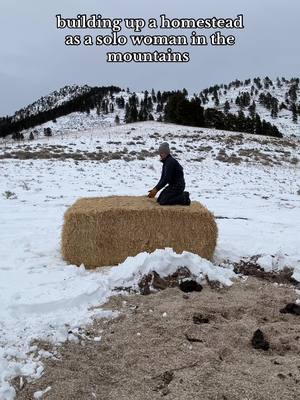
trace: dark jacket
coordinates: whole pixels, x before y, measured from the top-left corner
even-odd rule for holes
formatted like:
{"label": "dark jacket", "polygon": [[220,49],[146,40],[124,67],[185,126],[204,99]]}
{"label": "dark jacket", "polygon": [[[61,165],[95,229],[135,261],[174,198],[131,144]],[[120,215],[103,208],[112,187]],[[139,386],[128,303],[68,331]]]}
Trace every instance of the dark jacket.
{"label": "dark jacket", "polygon": [[168,184],[169,186],[180,190],[184,190],[185,184],[183,169],[179,162],[170,155],[168,155],[165,159],[160,161],[163,163],[162,174],[160,180],[156,186],[156,188],[158,191]]}

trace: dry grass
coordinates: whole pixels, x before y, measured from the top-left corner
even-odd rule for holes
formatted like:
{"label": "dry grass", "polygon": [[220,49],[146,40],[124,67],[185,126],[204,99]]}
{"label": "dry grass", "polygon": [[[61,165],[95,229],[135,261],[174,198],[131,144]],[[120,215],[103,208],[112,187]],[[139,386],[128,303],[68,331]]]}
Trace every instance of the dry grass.
{"label": "dry grass", "polygon": [[155,200],[144,197],[135,197],[127,196],[121,197],[113,196],[101,198],[84,198],[79,200],[71,207],[67,211],[65,215],[62,237],[62,253],[65,260],[77,265],[83,264],[90,268],[102,266],[115,265],[122,262],[129,256],[133,256],[144,251],[152,252],[158,248],[172,247],[176,252],[188,251],[198,254],[207,259],[211,259],[216,245],[217,237],[217,227],[213,215],[203,206],[197,202],[192,202],[191,206],[160,206]]}
{"label": "dry grass", "polygon": [[128,149],[125,148],[119,151],[103,151],[99,148],[97,152],[93,152],[78,150],[77,149],[75,153],[71,150],[68,152],[61,149],[53,146],[51,149],[47,148],[42,149],[33,151],[25,150],[19,150],[11,152],[6,152],[0,155],[0,159],[18,159],[22,160],[35,159],[47,159],[60,160],[71,159],[79,161],[86,160],[94,160],[107,162],[111,160],[115,160],[122,159],[126,161],[131,161],[137,159],[144,159],[147,157],[157,157],[157,152],[153,151],[155,150],[150,151],[143,149],[139,151],[135,151],[134,153],[137,157],[128,157]]}

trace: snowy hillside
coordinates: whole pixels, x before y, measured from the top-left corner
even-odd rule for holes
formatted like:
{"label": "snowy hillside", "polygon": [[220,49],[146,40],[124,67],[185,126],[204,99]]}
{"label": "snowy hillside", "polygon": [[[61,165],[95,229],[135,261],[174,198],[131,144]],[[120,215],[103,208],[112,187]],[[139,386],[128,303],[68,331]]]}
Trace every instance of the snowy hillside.
{"label": "snowy hillside", "polygon": [[[86,121],[93,121],[94,115],[89,115],[82,124],[78,123],[67,135],[42,136],[33,141],[5,143],[0,148],[0,225],[0,252],[1,256],[0,273],[0,399],[13,399],[14,391],[8,380],[20,375],[25,379],[38,378],[43,372],[43,357],[56,357],[35,345],[34,339],[49,340],[55,343],[66,340],[77,340],[83,326],[96,316],[110,316],[109,312],[93,307],[103,304],[111,294],[113,287],[137,283],[138,277],[154,265],[166,271],[183,264],[193,269],[201,280],[209,270],[222,283],[229,284],[234,275],[232,271],[233,263],[256,256],[260,265],[267,270],[280,270],[285,267],[292,269],[294,279],[300,281],[299,202],[300,197],[299,138],[279,139],[153,122],[147,122],[107,127],[111,123],[108,117],[99,128],[91,122],[87,131]],[[219,238],[213,264],[191,255],[176,255],[169,251],[140,255],[113,269],[90,272],[63,262],[60,252],[60,237],[64,211],[80,197],[115,195],[145,195],[157,182],[162,168],[157,156],[157,147],[162,140],[168,140],[174,154],[184,166],[187,186],[193,200],[199,200],[215,214],[219,230]],[[86,130],[80,132],[80,125]]]}
{"label": "snowy hillside", "polygon": [[24,108],[17,111],[13,116],[13,120],[16,121],[29,116],[38,114],[40,112],[46,111],[54,108],[75,98],[81,94],[88,92],[91,88],[87,85],[81,86],[75,85],[70,86],[66,86],[57,91],[56,90],[46,96],[42,97],[33,103]]}
{"label": "snowy hillside", "polygon": [[[224,111],[226,101],[228,101],[230,113],[238,113],[241,109],[246,115],[250,115],[249,107],[254,103],[256,107],[255,111],[259,114],[261,118],[277,126],[279,130],[284,136],[293,134],[300,135],[300,96],[299,79],[294,79],[288,80],[284,78],[271,79],[267,78],[262,79],[257,78],[244,81],[236,80],[227,85],[223,84],[203,90],[200,94],[205,103],[205,107],[214,107]],[[240,103],[236,100],[244,94],[250,94],[249,98],[244,105]],[[269,102],[268,99],[263,103],[264,95],[269,97]],[[293,106],[295,103],[295,110],[293,116]]]}
{"label": "snowy hillside", "polygon": [[[84,94],[88,95],[94,89],[86,85],[80,87],[75,85],[65,87],[42,98],[25,108],[16,112],[12,118],[12,122],[25,120],[33,116],[37,117],[52,110],[54,114],[59,106],[66,105],[66,109],[59,113],[59,118],[47,115],[41,119],[44,123],[32,123],[28,129],[21,129],[22,139],[35,139],[44,135],[46,130],[51,130],[51,135],[64,135],[73,132],[107,127],[125,123],[126,106],[130,103],[130,99],[134,94],[137,98],[138,111],[143,103],[146,92],[151,100],[151,108],[142,119],[138,116],[137,120],[144,120],[150,119],[159,120],[163,119],[163,108],[167,102],[162,91],[162,101],[158,101],[158,92],[150,91],[135,93],[128,91],[110,92],[102,96],[98,103],[93,102],[93,106],[83,111],[67,112],[69,102],[78,99]],[[261,119],[275,125],[284,136],[295,135],[300,135],[300,105],[299,98],[300,94],[299,79],[291,79],[279,78],[272,80],[268,78],[255,78],[242,81],[237,80],[227,84],[216,85],[194,94],[190,93],[188,99],[198,95],[204,108],[213,108],[235,114],[241,113],[247,116],[259,115]],[[0,138],[0,142],[13,140],[11,134],[4,138]],[[83,109],[86,100],[82,99]],[[20,140],[20,136],[13,138]]]}
{"label": "snowy hillside", "polygon": [[[71,133],[78,132],[89,131],[92,129],[99,129],[124,124],[125,114],[125,107],[118,107],[118,99],[124,99],[125,104],[128,103],[129,97],[134,94],[130,92],[122,91],[117,94],[104,97],[108,111],[97,108],[93,109],[88,112],[74,112],[37,126],[22,131],[25,140],[29,140],[32,133],[34,139],[39,139],[44,137],[45,129],[51,129],[51,135],[62,137]],[[59,97],[59,101],[54,91],[48,98],[47,103],[52,104],[54,108],[58,103],[62,104],[70,99],[71,93],[66,97]],[[0,139],[0,143],[11,143],[15,141],[10,136]],[[144,93],[134,93],[140,103],[144,97]],[[155,120],[163,113],[158,112],[154,109],[152,113]],[[30,106],[26,110],[30,115],[38,108]],[[35,103],[40,107],[44,103],[40,100]],[[87,87],[82,87],[83,92]],[[116,118],[120,119],[116,124]],[[43,106],[40,110],[44,110]],[[52,102],[53,99],[57,99],[56,100]],[[19,112],[15,114],[18,116]],[[56,93],[62,93],[60,91]]]}

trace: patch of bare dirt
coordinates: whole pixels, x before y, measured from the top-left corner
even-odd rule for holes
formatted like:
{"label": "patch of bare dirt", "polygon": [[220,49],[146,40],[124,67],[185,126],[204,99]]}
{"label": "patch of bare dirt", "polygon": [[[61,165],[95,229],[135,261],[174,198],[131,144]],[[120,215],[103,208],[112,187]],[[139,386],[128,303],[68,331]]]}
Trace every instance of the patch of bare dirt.
{"label": "patch of bare dirt", "polygon": [[287,267],[279,271],[266,272],[263,268],[258,265],[257,261],[260,255],[255,255],[248,259],[242,260],[234,264],[234,272],[238,274],[242,274],[248,276],[254,276],[271,282],[275,282],[281,284],[290,284],[299,287],[299,282],[295,280],[292,276],[294,272],[292,268]]}
{"label": "patch of bare dirt", "polygon": [[[60,355],[58,360],[45,360],[45,374],[40,380],[26,384],[17,394],[17,400],[28,400],[33,398],[33,393],[51,386],[51,390],[45,394],[44,399],[51,400],[125,399],[130,400],[149,399],[198,400],[294,400],[300,398],[300,339],[298,315],[279,312],[289,303],[294,303],[296,298],[294,289],[287,285],[278,285],[249,276],[246,281],[237,281],[229,288],[213,288],[206,284],[201,292],[184,293],[177,287],[170,287],[147,296],[139,295],[117,296],[111,298],[105,309],[121,310],[120,316],[113,320],[98,320],[84,331],[90,340],[81,338],[81,342],[77,344],[69,342],[58,348]],[[101,341],[94,341],[93,337],[100,337]]]}

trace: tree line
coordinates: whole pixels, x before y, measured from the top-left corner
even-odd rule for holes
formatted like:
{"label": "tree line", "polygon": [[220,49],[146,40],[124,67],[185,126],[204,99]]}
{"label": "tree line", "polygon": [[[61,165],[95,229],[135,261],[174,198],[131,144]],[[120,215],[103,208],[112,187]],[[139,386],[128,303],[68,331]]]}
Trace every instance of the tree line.
{"label": "tree line", "polygon": [[241,99],[247,99],[246,103],[249,107],[249,116],[246,116],[241,108],[237,115],[229,112],[230,107],[228,102],[226,109],[226,103],[224,112],[213,108],[205,108],[202,106],[203,102],[199,97],[195,95],[190,99],[187,98],[188,93],[185,88],[181,91],[171,91],[159,92],[150,96],[147,90],[144,94],[144,99],[140,101],[135,93],[129,97],[128,101],[125,106],[125,122],[129,123],[148,120],[153,120],[152,112],[155,106],[157,112],[161,113],[158,120],[183,125],[213,128],[231,131],[236,131],[276,137],[283,137],[277,127],[268,122],[261,120],[260,116],[256,113],[256,107],[255,103],[249,104],[249,99],[247,95]]}
{"label": "tree line", "polygon": [[[143,96],[139,96],[135,93],[131,94],[127,88],[127,96],[113,96],[122,90],[115,86],[87,88],[85,92],[66,102],[51,109],[41,111],[35,114],[25,110],[21,117],[10,117],[0,118],[0,137],[12,134],[14,139],[20,140],[23,136],[21,131],[55,120],[60,117],[75,112],[84,112],[88,114],[94,108],[99,116],[102,111],[103,114],[114,113],[116,107],[124,110],[124,123],[130,123],[140,121],[154,120],[154,111],[158,116],[157,120],[192,126],[207,127],[225,130],[252,133],[277,137],[282,137],[276,126],[261,119],[256,110],[256,102],[250,98],[261,88],[266,89],[276,84],[267,77],[262,80],[258,78],[242,81],[236,80],[227,85],[216,85],[204,90],[197,95],[189,98],[187,90],[175,91],[144,91]],[[259,103],[271,111],[272,117],[276,118],[279,110],[290,107],[294,112],[296,119],[299,110],[296,105],[299,80],[295,78],[289,82],[290,86],[284,102],[279,105],[277,99],[268,92],[261,93],[258,99]],[[238,114],[230,113],[231,106],[228,99],[223,106],[219,108],[219,91],[223,89],[224,93],[232,87],[237,88],[252,84],[251,93],[244,91],[240,93],[235,102],[239,109]],[[209,100],[209,96],[214,100],[215,108],[204,108]],[[276,83],[278,87],[284,83],[283,79],[278,78]],[[120,117],[116,113],[115,120],[116,124],[120,124]],[[244,112],[245,108],[248,112],[246,117]],[[43,134],[52,134],[47,131]]]}
{"label": "tree line", "polygon": [[51,109],[39,112],[36,114],[29,115],[24,118],[16,119],[13,116],[0,119],[0,137],[4,137],[11,134],[18,138],[22,130],[28,129],[47,122],[55,120],[60,117],[75,112],[90,112],[90,110],[98,107],[102,109],[106,107],[106,102],[102,103],[105,97],[113,93],[119,93],[121,89],[115,86],[109,86],[105,87],[93,87],[88,91],[79,95],[76,97],[66,102]]}
{"label": "tree line", "polygon": [[183,125],[187,125],[201,127],[214,128],[223,130],[234,131],[277,137],[283,137],[276,126],[264,120],[261,120],[260,116],[256,113],[251,116],[246,116],[241,109],[238,114],[225,113],[214,108],[205,108],[201,106],[201,101],[199,97],[193,97],[190,101],[186,96],[184,92],[179,91],[170,95],[170,96],[164,109],[164,120],[170,122]]}

